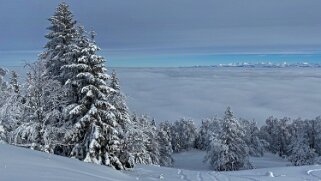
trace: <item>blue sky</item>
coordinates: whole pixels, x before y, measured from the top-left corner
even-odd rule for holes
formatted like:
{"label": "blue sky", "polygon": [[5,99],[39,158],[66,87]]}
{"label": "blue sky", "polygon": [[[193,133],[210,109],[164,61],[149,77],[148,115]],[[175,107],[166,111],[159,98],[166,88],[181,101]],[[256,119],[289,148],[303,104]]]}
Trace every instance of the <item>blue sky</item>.
{"label": "blue sky", "polygon": [[[220,61],[218,54],[309,54],[320,53],[321,47],[321,0],[315,0],[216,0],[134,0],[94,0],[88,1],[66,0],[79,23],[83,25],[89,30],[94,29],[97,33],[97,42],[103,50],[103,54],[115,66],[119,65],[134,64],[139,61],[145,65],[144,61],[170,62],[174,61],[183,62],[193,61],[195,65],[209,61],[212,65]],[[48,19],[52,14],[60,1],[53,0],[49,1],[37,0],[0,0],[0,61],[9,61],[25,59],[32,59],[37,56],[34,52],[40,51],[45,43],[44,35],[48,32],[45,28],[49,26]],[[26,55],[13,55],[8,58],[8,53],[17,51]],[[298,62],[303,58],[297,57]],[[237,61],[236,57],[230,61]],[[314,56],[314,61],[318,60]]]}

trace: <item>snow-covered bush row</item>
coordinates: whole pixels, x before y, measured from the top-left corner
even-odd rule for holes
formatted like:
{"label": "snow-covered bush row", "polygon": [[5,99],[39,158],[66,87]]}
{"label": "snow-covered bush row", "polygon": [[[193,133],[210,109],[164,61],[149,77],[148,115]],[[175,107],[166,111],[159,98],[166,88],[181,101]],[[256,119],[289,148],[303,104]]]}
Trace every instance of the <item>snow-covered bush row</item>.
{"label": "snow-covered bush row", "polygon": [[[248,163],[247,156],[262,156],[264,151],[268,151],[288,159],[290,161],[296,166],[305,165],[319,164],[321,160],[321,131],[321,116],[311,120],[304,120],[300,119],[292,120],[286,117],[281,119],[270,117],[266,120],[266,124],[259,128],[257,127],[255,122],[242,119],[236,119],[228,107],[223,119],[214,118],[202,122],[196,142],[196,148],[203,150],[207,150],[207,155],[205,160],[209,161],[215,170],[233,170],[252,167]],[[244,165],[240,165],[237,160],[242,160]]]}
{"label": "snow-covered bush row", "polygon": [[278,119],[273,117],[269,117],[266,121],[266,125],[262,126],[259,133],[261,138],[265,140],[269,144],[265,144],[268,151],[279,155],[286,158],[290,161],[296,166],[303,165],[309,165],[317,163],[320,163],[321,149],[321,116],[311,120],[304,120],[300,119],[292,120],[290,118],[286,118]]}

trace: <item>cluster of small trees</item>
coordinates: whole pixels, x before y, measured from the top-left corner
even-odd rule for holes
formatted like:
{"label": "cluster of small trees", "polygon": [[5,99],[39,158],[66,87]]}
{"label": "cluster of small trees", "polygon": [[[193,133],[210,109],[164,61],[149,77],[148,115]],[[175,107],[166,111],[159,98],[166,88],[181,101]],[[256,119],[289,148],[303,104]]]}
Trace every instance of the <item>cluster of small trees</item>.
{"label": "cluster of small trees", "polygon": [[132,168],[136,164],[157,164],[167,166],[172,166],[173,162],[172,154],[193,149],[198,149],[206,151],[205,161],[209,162],[214,170],[225,171],[252,168],[249,162],[249,156],[262,156],[265,150],[278,154],[289,159],[295,165],[302,165],[318,163],[318,159],[321,154],[321,123],[321,117],[311,120],[296,120],[292,121],[288,118],[278,119],[271,117],[266,120],[266,124],[259,129],[255,122],[236,118],[230,108],[228,107],[223,118],[215,118],[202,121],[201,128],[197,128],[192,120],[181,119],[173,123],[163,122],[156,126],[155,121],[147,116],[130,115],[124,97],[121,92],[117,76],[114,71],[111,76],[107,74],[104,58],[96,54],[99,49],[94,40],[95,34],[86,32],[83,27],[77,25],[67,5],[63,3],[58,6],[54,15],[49,19],[51,23],[50,31],[46,36],[48,42],[45,46],[46,50],[39,56],[39,60],[32,64],[27,65],[28,70],[26,83],[19,84],[17,72],[12,71],[10,77],[7,70],[0,68],[0,141],[37,150],[79,159],[84,161],[108,166],[118,169]]}
{"label": "cluster of small trees", "polygon": [[223,118],[222,119],[216,118],[210,119],[203,121],[199,131],[199,135],[196,141],[196,148],[208,151],[205,157],[205,161],[208,161],[214,170],[223,171],[244,169],[248,169],[253,168],[249,161],[249,156],[262,156],[264,151],[264,142],[259,136],[259,130],[255,122],[251,122],[246,120],[240,120],[236,118],[230,108],[228,107]]}
{"label": "cluster of small trees", "polygon": [[[266,120],[266,124],[259,128],[254,121],[250,121],[241,118],[239,119],[235,118],[230,108],[227,108],[224,118],[216,118],[204,120],[196,133],[196,140],[194,131],[187,131],[186,137],[195,140],[195,148],[201,150],[208,151],[204,160],[210,163],[214,170],[224,171],[229,170],[235,170],[253,168],[249,162],[249,156],[253,156],[258,157],[263,155],[266,150],[287,159],[296,166],[304,165],[319,164],[321,156],[321,125],[321,116],[311,120],[306,120],[298,119],[292,120],[286,117],[281,119],[270,117]],[[192,145],[188,138],[185,145]],[[174,151],[183,151],[181,150],[176,150],[174,145]],[[175,136],[176,130],[172,135]],[[188,130],[186,127],[184,130]]]}
{"label": "cluster of small trees", "polygon": [[209,161],[214,170],[235,170],[253,167],[248,162],[248,156],[263,156],[264,152],[268,151],[278,155],[290,161],[295,166],[319,164],[321,160],[321,131],[321,116],[311,120],[306,120],[298,119],[292,120],[286,117],[281,119],[269,117],[261,128],[257,127],[256,122],[243,119],[236,119],[228,107],[225,113],[225,117],[221,119],[216,118],[203,121],[199,131],[199,136],[196,140],[196,148],[203,150],[207,150],[206,161]]}
{"label": "cluster of small trees", "polygon": [[288,159],[290,161],[296,166],[303,165],[309,165],[313,164],[320,163],[321,149],[321,132],[318,130],[321,130],[321,116],[311,120],[304,120],[300,119],[292,120],[286,117],[281,119],[271,117],[266,120],[266,125],[262,126],[260,132],[260,137],[268,142],[268,146],[266,146],[266,149],[271,152]]}

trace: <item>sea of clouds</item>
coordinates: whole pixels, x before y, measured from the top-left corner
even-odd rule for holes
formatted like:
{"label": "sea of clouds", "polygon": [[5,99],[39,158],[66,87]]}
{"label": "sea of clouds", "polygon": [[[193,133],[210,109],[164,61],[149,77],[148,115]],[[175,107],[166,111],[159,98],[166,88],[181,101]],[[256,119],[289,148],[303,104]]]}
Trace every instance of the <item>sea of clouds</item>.
{"label": "sea of clouds", "polygon": [[298,118],[313,118],[321,114],[321,68],[268,68],[198,67],[192,68],[115,68],[121,82],[122,89],[127,97],[129,107],[132,112],[148,114],[159,122],[165,120],[174,121],[183,117],[188,118],[192,118],[196,123],[200,123],[202,119],[215,116],[222,116],[227,106],[231,106],[237,117],[241,117],[249,119],[255,119],[259,124],[263,124],[266,118],[270,116]]}

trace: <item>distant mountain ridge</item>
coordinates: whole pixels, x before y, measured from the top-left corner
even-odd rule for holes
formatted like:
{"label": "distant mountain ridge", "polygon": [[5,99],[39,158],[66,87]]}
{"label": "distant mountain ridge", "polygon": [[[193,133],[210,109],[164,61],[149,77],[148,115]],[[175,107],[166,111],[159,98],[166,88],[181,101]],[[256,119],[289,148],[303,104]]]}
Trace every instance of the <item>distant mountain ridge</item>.
{"label": "distant mountain ridge", "polygon": [[292,63],[283,62],[283,63],[262,62],[258,63],[240,62],[235,62],[237,63],[220,64],[214,65],[204,65],[206,66],[201,65],[191,66],[192,67],[235,67],[254,68],[293,68],[321,68],[321,63],[310,63],[306,62]]}
{"label": "distant mountain ridge", "polygon": [[302,62],[296,63],[286,63],[288,62],[278,63],[267,62],[255,63],[240,62],[236,63],[222,64],[214,65],[210,66],[213,67],[238,67],[255,68],[281,68],[296,67],[305,68],[303,67],[317,68],[321,68],[321,64],[315,63]]}

